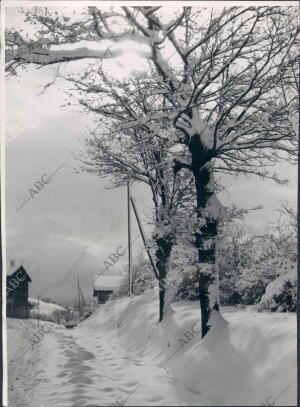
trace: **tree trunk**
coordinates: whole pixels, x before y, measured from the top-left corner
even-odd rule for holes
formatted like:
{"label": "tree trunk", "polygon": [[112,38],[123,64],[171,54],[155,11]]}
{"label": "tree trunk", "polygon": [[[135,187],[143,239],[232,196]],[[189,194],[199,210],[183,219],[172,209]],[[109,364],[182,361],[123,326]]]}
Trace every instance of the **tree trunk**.
{"label": "tree trunk", "polygon": [[216,241],[218,230],[218,220],[220,205],[215,194],[215,189],[210,157],[211,152],[207,150],[201,145],[200,136],[196,134],[191,138],[190,149],[192,156],[192,170],[195,178],[195,182],[197,203],[197,213],[198,225],[195,242],[198,253],[198,261],[199,295],[201,312],[202,334],[202,338],[206,335],[210,328],[210,317],[213,310],[219,311],[218,298],[218,284],[217,271],[215,266],[216,256]]}
{"label": "tree trunk", "polygon": [[[166,281],[167,283],[165,289],[164,313],[164,317],[168,315],[170,315],[174,312],[171,306],[172,301],[174,298],[178,290],[178,284],[176,276],[175,275],[175,279],[170,278],[171,270],[169,266],[168,268],[168,273],[167,271]],[[169,264],[171,264],[171,260],[172,252],[170,255]]]}
{"label": "tree trunk", "polygon": [[165,236],[163,237],[158,237],[156,240],[157,249],[156,252],[156,266],[159,273],[159,322],[161,322],[164,316],[165,298],[167,281],[166,280],[167,273],[169,268],[171,252],[172,248],[171,237],[169,236]]}

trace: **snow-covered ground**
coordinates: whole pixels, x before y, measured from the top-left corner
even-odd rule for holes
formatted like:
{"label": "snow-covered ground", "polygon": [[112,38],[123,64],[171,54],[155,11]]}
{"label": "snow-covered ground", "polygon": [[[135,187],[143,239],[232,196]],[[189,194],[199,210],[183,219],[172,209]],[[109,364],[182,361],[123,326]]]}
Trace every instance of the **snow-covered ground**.
{"label": "snow-covered ground", "polygon": [[37,324],[35,320],[23,320],[7,318],[7,340],[8,344],[7,348],[8,372],[8,407],[14,407],[29,406],[28,401],[30,393],[35,390],[32,386],[39,361],[38,356],[38,348],[32,349],[29,341],[32,335],[36,332]]}
{"label": "snow-covered ground", "polygon": [[[90,317],[73,330],[68,330],[61,326],[42,322],[53,328],[38,345],[24,355],[27,359],[19,364],[10,358],[10,370],[15,372],[9,383],[17,376],[19,380],[10,386],[10,399],[15,401],[14,407],[75,407],[125,405],[129,406],[182,405],[226,405],[231,406],[254,405],[296,405],[296,317],[294,313],[257,313],[249,311],[223,309],[223,317],[214,316],[214,326],[202,342],[199,332],[199,311],[197,303],[179,304],[172,305],[174,311],[161,325],[157,323],[158,306],[151,300],[153,292],[148,291],[146,295],[109,302],[101,307]],[[22,341],[14,336],[19,327],[8,321],[9,350],[15,355],[14,341]],[[35,331],[31,321],[24,321],[22,329]],[[17,395],[24,389],[22,403]],[[29,376],[26,366],[31,368]],[[21,340],[28,341],[28,335]]]}

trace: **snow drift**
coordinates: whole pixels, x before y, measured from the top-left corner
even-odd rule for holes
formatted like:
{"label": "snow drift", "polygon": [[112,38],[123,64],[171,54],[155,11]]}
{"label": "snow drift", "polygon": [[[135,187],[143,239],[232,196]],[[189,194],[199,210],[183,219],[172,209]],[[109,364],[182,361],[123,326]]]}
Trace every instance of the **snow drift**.
{"label": "snow drift", "polygon": [[[151,363],[165,368],[167,376],[176,382],[176,387],[181,400],[185,400],[186,405],[228,405],[232,406],[253,405],[262,405],[273,402],[282,405],[296,405],[296,317],[294,313],[256,313],[248,311],[239,311],[231,312],[229,307],[223,309],[222,316],[217,313],[213,315],[213,327],[205,338],[201,341],[200,326],[200,313],[197,303],[173,304],[173,313],[169,314],[162,323],[158,324],[158,304],[152,302],[153,290],[148,290],[144,295],[107,302],[103,305],[88,319],[79,325],[77,329],[88,334],[103,336],[110,342],[118,341],[125,350],[147,360]],[[162,400],[157,399],[156,403],[148,405],[162,405]]]}

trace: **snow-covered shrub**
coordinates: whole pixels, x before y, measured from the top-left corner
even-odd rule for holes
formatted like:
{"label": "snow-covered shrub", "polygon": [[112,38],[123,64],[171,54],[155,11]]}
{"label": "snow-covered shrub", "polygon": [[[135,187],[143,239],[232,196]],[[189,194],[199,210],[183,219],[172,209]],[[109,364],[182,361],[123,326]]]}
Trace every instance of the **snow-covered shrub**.
{"label": "snow-covered shrub", "polygon": [[220,303],[223,305],[233,305],[240,304],[242,300],[240,295],[237,291],[234,284],[231,283],[233,282],[226,280],[228,281],[223,281],[221,282],[219,290],[220,294]]}
{"label": "snow-covered shrub", "polygon": [[169,277],[172,282],[172,287],[176,286],[179,288],[172,290],[174,295],[173,297],[173,301],[180,301],[185,300],[192,301],[199,300],[199,286],[198,281],[195,277],[195,274],[198,268],[197,253],[194,247],[189,244],[177,244],[173,249],[171,263],[171,268],[169,272]]}
{"label": "snow-covered shrub", "polygon": [[[235,222],[223,227],[220,234],[217,255],[217,266],[219,274],[220,284],[220,303],[223,305],[235,305],[243,302],[243,293],[237,287],[245,270],[249,271],[250,266],[253,262],[253,244],[249,232],[241,222]],[[263,294],[265,285],[261,291],[261,295]],[[244,287],[246,290],[248,282]],[[253,292],[252,287],[250,292]]]}
{"label": "snow-covered shrub", "polygon": [[220,277],[220,296],[221,304],[226,305],[234,305],[238,303],[247,305],[251,305],[259,303],[266,290],[267,286],[278,277],[284,275],[291,270],[296,267],[297,258],[296,253],[296,229],[291,223],[283,224],[279,222],[274,227],[270,228],[263,234],[259,235],[252,231],[247,231],[242,224],[238,225],[237,224],[231,225],[222,231],[218,252],[218,265]]}
{"label": "snow-covered shrub", "polygon": [[295,312],[296,308],[297,298],[296,291],[297,281],[296,268],[295,266],[289,271],[285,275],[281,275],[268,285],[266,289],[265,293],[262,297],[258,307],[258,311],[267,311],[290,312]]}
{"label": "snow-covered shrub", "polygon": [[247,305],[252,305],[257,303],[261,298],[264,293],[268,283],[270,280],[267,281],[265,277],[258,278],[256,277],[251,280],[246,280],[242,278],[236,283],[235,287],[237,295],[239,299],[239,303]]}
{"label": "snow-covered shrub", "polygon": [[[139,256],[136,261],[132,268],[132,294],[137,296],[142,294],[145,290],[154,287],[154,282],[155,278],[153,270],[149,261],[143,258],[143,256]],[[124,269],[123,273],[124,277],[120,286],[117,290],[114,291],[110,297],[112,300],[121,298],[129,295],[129,285],[128,270]]]}

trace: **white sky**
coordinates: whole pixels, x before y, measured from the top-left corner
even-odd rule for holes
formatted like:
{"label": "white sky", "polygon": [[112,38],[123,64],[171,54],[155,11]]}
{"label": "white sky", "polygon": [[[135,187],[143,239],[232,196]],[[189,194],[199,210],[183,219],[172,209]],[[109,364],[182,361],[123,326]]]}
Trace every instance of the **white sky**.
{"label": "white sky", "polygon": [[[23,260],[24,265],[28,268],[39,260],[40,262],[30,273],[33,281],[30,288],[30,296],[36,296],[71,299],[75,294],[77,274],[80,276],[85,296],[91,299],[93,276],[102,271],[104,267],[104,261],[120,246],[125,247],[127,243],[126,206],[126,189],[104,190],[105,183],[97,177],[84,174],[75,174],[73,168],[77,166],[71,154],[76,153],[81,149],[80,139],[92,125],[91,117],[75,114],[69,110],[60,108],[65,103],[63,91],[67,88],[63,82],[59,82],[59,92],[56,85],[50,88],[40,96],[41,87],[51,80],[53,71],[49,68],[37,69],[31,65],[27,70],[19,71],[18,77],[9,78],[6,83],[6,122],[7,134],[13,138],[6,143],[6,215],[7,259]],[[297,170],[286,162],[276,168],[282,175],[291,178],[290,186],[284,187],[252,177],[226,177],[224,181],[228,188],[220,197],[223,203],[233,202],[238,206],[245,208],[257,205],[263,205],[263,210],[252,212],[247,218],[247,222],[255,227],[263,227],[268,220],[275,220],[277,201],[286,200],[296,206]],[[146,188],[140,185],[132,190],[142,214],[147,233],[150,233],[151,196]],[[45,188],[16,213],[16,209],[30,196],[28,191],[43,174],[50,174],[65,162],[65,164]],[[22,27],[22,19],[15,9],[10,8],[6,16],[7,22]],[[124,60],[120,61],[129,72],[130,65],[137,62],[130,53]],[[134,245],[134,254],[138,253],[142,247],[141,238]],[[127,264],[125,255],[120,262],[110,272],[116,272],[119,266]],[[138,233],[136,225],[133,219],[133,239]],[[121,69],[117,64],[113,70]]]}

